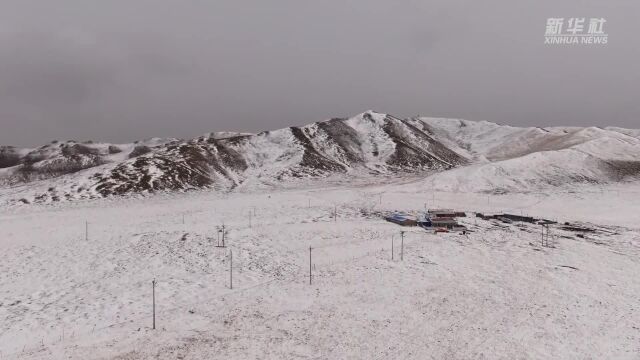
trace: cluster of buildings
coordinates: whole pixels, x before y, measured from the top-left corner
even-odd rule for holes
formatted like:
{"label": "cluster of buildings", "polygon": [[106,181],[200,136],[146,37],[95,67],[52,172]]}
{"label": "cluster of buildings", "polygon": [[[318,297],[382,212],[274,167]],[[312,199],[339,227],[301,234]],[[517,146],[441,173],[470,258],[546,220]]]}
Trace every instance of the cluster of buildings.
{"label": "cluster of buildings", "polygon": [[508,214],[507,213],[501,214],[492,214],[476,213],[476,216],[484,220],[489,220],[494,219],[499,220],[506,223],[510,223],[514,221],[524,222],[531,223],[538,223],[539,219],[527,216]]}
{"label": "cluster of buildings", "polygon": [[[435,230],[436,232],[451,231],[463,231],[467,229],[464,226],[458,223],[457,218],[466,217],[465,212],[448,209],[432,209],[415,215],[403,212],[395,212],[383,217],[388,221],[403,226],[418,226],[428,230]],[[527,216],[504,213],[495,214],[475,213],[477,217],[486,220],[497,220],[505,223],[522,222],[540,225],[545,225],[556,224],[555,221]],[[565,223],[563,229],[579,232],[588,232],[594,230],[587,227]]]}
{"label": "cluster of buildings", "polygon": [[406,213],[398,212],[393,213],[385,217],[386,220],[402,226],[419,226],[428,230],[445,231],[460,231],[465,230],[465,227],[459,224],[455,218],[467,216],[464,212],[457,211],[449,209],[431,209],[424,213],[414,216]]}
{"label": "cluster of buildings", "polygon": [[519,222],[523,222],[541,225],[557,224],[555,221],[527,216],[511,214],[506,213],[498,214],[492,214],[476,213],[476,216],[484,220],[489,220],[493,219],[501,221],[505,223]]}
{"label": "cluster of buildings", "polygon": [[[416,226],[424,228],[425,230],[438,232],[461,231],[464,233],[467,229],[462,225],[458,223],[457,218],[463,217],[467,216],[465,212],[448,209],[431,209],[424,212],[411,214],[403,212],[394,212],[383,217],[388,221],[403,226]],[[528,216],[505,213],[490,214],[482,213],[475,213],[475,216],[484,220],[494,220],[509,224],[515,222],[522,222],[545,226],[556,224],[558,222],[542,218],[536,218]],[[567,223],[562,224],[560,228],[564,230],[576,232],[582,234],[596,231],[594,228],[580,224]],[[577,235],[582,238],[585,235]]]}

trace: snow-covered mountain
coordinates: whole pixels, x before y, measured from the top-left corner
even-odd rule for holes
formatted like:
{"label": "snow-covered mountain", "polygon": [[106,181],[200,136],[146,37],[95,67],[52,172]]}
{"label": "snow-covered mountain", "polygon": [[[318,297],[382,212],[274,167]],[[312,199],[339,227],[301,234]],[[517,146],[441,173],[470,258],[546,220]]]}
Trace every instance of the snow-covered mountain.
{"label": "snow-covered mountain", "polygon": [[54,141],[49,144],[34,149],[18,148],[11,146],[0,146],[0,184],[5,185],[49,179],[110,163],[121,162],[153,151],[161,146],[178,141],[174,139],[165,139],[153,138],[147,140],[126,144],[95,143],[91,141],[79,142],[70,140],[64,142]]}
{"label": "snow-covered mountain", "polygon": [[[108,152],[114,145],[102,144],[53,144],[27,152],[7,148],[6,165],[0,176],[6,184],[45,179],[46,190],[35,196],[34,201],[44,201],[105,196],[171,190],[180,190],[198,188],[231,189],[246,182],[274,184],[306,178],[318,178],[339,174],[354,176],[440,171],[467,164],[467,159],[444,145],[429,134],[415,127],[411,122],[387,115],[369,111],[348,119],[334,119],[301,127],[293,127],[256,134],[212,133],[186,141],[159,141],[153,146],[128,147],[124,155],[113,155]],[[143,147],[145,151],[135,152]]]}
{"label": "snow-covered mountain", "polygon": [[236,133],[211,133],[189,140],[153,139],[132,144],[54,143],[35,149],[0,148],[0,181],[6,186],[26,186],[36,195],[24,197],[24,202],[58,200],[201,188],[228,190],[244,185],[275,185],[291,183],[301,179],[316,179],[339,175],[347,179],[406,174],[424,174],[426,183],[420,185],[446,190],[487,191],[530,191],[541,187],[580,183],[602,183],[633,178],[640,174],[640,131],[616,128],[579,128],[575,127],[523,128],[500,125],[494,123],[420,117],[405,119],[370,111],[349,118],[332,120],[256,134]]}
{"label": "snow-covered mountain", "polygon": [[452,149],[471,160],[473,165],[437,174],[428,178],[422,186],[454,191],[517,192],[535,191],[550,186],[557,187],[572,186],[577,183],[600,184],[638,178],[640,174],[640,139],[638,130],[615,128],[577,127],[523,128],[500,125],[488,122],[479,122],[460,120],[425,118],[412,119],[418,124],[423,124],[427,130]]}

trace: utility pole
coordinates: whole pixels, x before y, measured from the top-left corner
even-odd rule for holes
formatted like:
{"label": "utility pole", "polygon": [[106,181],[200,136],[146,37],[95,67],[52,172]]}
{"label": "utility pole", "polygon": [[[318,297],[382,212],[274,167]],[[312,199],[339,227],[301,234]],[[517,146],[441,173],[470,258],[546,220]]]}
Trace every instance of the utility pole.
{"label": "utility pole", "polygon": [[88,241],[88,221],[85,221],[85,240]]}
{"label": "utility pole", "polygon": [[312,283],[312,248],[310,245],[309,250],[309,285],[313,284]]}
{"label": "utility pole", "polygon": [[233,260],[232,251],[230,248],[230,289],[233,289],[233,276],[232,278],[233,268],[232,264]]}
{"label": "utility pole", "polygon": [[155,301],[155,289],[156,281],[157,280],[153,279],[152,284],[152,302],[153,316],[152,329],[155,330],[156,328],[156,314],[155,308],[156,310]]}
{"label": "utility pole", "polygon": [[549,241],[550,233],[549,224],[541,224],[542,228],[541,239],[541,243],[543,247],[549,247]]}
{"label": "utility pole", "polygon": [[392,244],[391,248],[392,262],[394,259],[394,236],[392,233]]}
{"label": "utility pole", "polygon": [[[218,242],[217,247],[223,247],[224,249],[225,245],[225,239],[226,229],[224,224],[220,227],[218,227]],[[222,234],[222,246],[220,244],[220,234]]]}
{"label": "utility pole", "polygon": [[337,207],[338,206],[334,205],[334,222],[337,222]]}
{"label": "utility pole", "polygon": [[550,232],[550,228],[549,224],[546,224],[545,227],[546,227],[545,238],[545,245],[548,247],[550,247],[549,240],[551,236]]}
{"label": "utility pole", "polygon": [[403,249],[404,237],[404,233],[406,232],[402,231],[401,232],[401,261],[403,261]]}
{"label": "utility pole", "polygon": [[250,209],[249,214],[249,226],[251,229],[252,225],[252,213]]}

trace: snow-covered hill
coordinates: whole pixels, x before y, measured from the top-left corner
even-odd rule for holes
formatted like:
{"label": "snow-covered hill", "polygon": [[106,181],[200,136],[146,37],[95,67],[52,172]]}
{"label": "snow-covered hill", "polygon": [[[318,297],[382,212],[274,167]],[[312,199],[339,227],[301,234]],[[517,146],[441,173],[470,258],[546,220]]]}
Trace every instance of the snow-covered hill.
{"label": "snow-covered hill", "polygon": [[[139,199],[123,198],[44,206],[0,207],[0,356],[1,360],[250,359],[638,359],[640,339],[637,304],[640,297],[640,244],[638,184],[613,185],[597,192],[494,195],[442,192],[408,191],[406,184],[346,185],[338,187],[290,190],[271,189],[258,193],[217,193],[165,194]],[[378,216],[398,209],[421,212],[424,205],[487,213],[524,211],[531,216],[557,219],[561,224],[551,225],[551,247],[541,247],[540,225],[466,217],[458,219],[471,231],[434,234],[418,227],[399,227]],[[594,232],[577,232],[563,227],[564,221],[592,227]],[[221,223],[227,227],[226,248],[216,247]],[[156,330],[152,329],[152,282],[155,278]],[[312,250],[312,285],[309,281],[310,246]],[[233,289],[230,285],[231,250],[233,254]]]}
{"label": "snow-covered hill", "polygon": [[24,148],[18,148],[11,146],[0,146],[0,184],[9,185],[18,183],[49,179],[105,164],[121,162],[151,152],[164,145],[177,141],[177,139],[167,139],[154,138],[146,140],[125,144],[96,143],[91,141],[81,142],[71,140],[63,142],[55,141],[34,149]]}
{"label": "snow-covered hill", "polygon": [[589,183],[599,184],[636,178],[640,172],[640,130],[613,128],[578,127],[520,128],[487,122],[419,117],[404,120],[371,110],[350,118],[338,119],[254,134],[222,132],[211,133],[189,140],[153,139],[132,144],[54,143],[35,149],[0,148],[0,182],[14,188],[8,193],[24,202],[43,202],[155,192],[207,188],[227,191],[238,187],[273,186],[295,184],[301,180],[340,176],[345,179],[370,179],[377,176],[423,175],[426,179],[424,186],[444,190],[507,192],[532,191],[542,187]]}
{"label": "snow-covered hill", "polygon": [[554,187],[573,186],[578,183],[599,184],[637,179],[640,174],[640,139],[633,136],[638,131],[629,129],[611,128],[604,129],[592,127],[587,128],[567,127],[535,128],[522,128],[500,125],[492,123],[445,119],[421,118],[413,120],[424,125],[431,133],[453,149],[476,161],[473,165],[436,174],[428,178],[421,186],[443,190],[457,191],[520,192],[536,191],[550,186]]}
{"label": "snow-covered hill", "polygon": [[[352,176],[440,171],[467,164],[466,158],[451,150],[429,134],[415,127],[408,121],[371,111],[346,119],[334,119],[301,127],[293,127],[256,134],[214,133],[186,141],[168,141],[149,148],[146,153],[119,159],[104,153],[111,147],[103,145],[102,153],[85,144],[71,145],[82,150],[81,155],[65,156],[64,160],[74,165],[56,173],[46,172],[47,179],[59,174],[64,176],[46,183],[46,190],[34,196],[34,201],[45,201],[109,196],[170,190],[180,190],[206,187],[228,190],[246,182],[275,184],[310,178],[320,178],[337,174]],[[24,160],[21,164],[5,169],[5,179],[25,171]],[[52,155],[35,164],[46,163],[62,156]]]}

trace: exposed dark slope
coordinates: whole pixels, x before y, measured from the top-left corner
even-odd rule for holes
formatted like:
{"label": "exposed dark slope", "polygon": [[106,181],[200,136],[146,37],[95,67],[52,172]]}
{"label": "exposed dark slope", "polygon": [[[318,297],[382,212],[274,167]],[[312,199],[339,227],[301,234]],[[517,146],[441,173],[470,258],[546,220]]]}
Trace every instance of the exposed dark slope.
{"label": "exposed dark slope", "polygon": [[133,158],[148,153],[169,142],[169,140],[153,139],[146,144],[126,144],[118,145],[88,142],[80,143],[74,141],[60,142],[55,141],[35,149],[20,149],[8,146],[0,147],[0,169],[4,169],[0,176],[0,184],[10,184],[23,183],[54,178],[65,175],[100,166],[108,163],[119,162],[129,158]]}
{"label": "exposed dark slope", "polygon": [[[334,119],[303,127],[295,127],[252,135],[217,139],[210,137],[202,137],[177,145],[172,145],[117,166],[108,173],[94,176],[98,183],[96,189],[102,196],[148,191],[188,189],[213,186],[234,187],[245,179],[245,171],[249,168],[260,171],[260,175],[277,180],[292,178],[319,177],[340,173],[347,173],[351,170],[368,166],[362,153],[360,134],[345,123],[346,119]],[[413,172],[431,169],[445,169],[464,163],[464,159],[435,140],[404,121],[386,116],[382,130],[387,134],[388,138],[378,140],[391,142],[396,148],[395,153],[385,161],[388,166],[386,171],[406,171]],[[371,114],[364,113],[361,121],[370,121]]]}
{"label": "exposed dark slope", "polygon": [[389,117],[389,121],[384,125],[384,130],[394,142],[396,146],[395,152],[388,163],[392,166],[399,170],[414,169],[448,169],[466,163],[466,159],[445,146],[426,133],[405,121]]}
{"label": "exposed dark slope", "polygon": [[[38,164],[47,163],[46,177],[54,177],[96,167],[96,170],[84,170],[65,182],[65,188],[54,187],[38,197],[39,200],[98,197],[170,190],[182,190],[200,188],[232,189],[248,180],[271,183],[306,178],[318,178],[337,174],[360,176],[373,174],[416,173],[431,170],[444,170],[464,164],[468,161],[429,135],[406,121],[382,114],[368,112],[349,119],[334,119],[301,127],[294,127],[252,135],[233,136],[221,138],[214,135],[202,136],[189,141],[165,143],[156,146],[136,145],[121,155],[114,145],[97,148],[78,144],[67,146],[54,155],[49,152],[41,156],[35,151],[21,158],[17,167],[14,152],[8,148],[0,158],[3,163],[14,167],[14,174],[24,171],[36,171],[28,168],[29,159]],[[45,170],[39,169],[38,174],[43,175]],[[119,155],[120,161],[114,160]]]}

